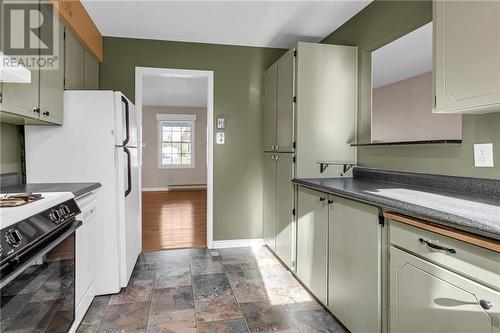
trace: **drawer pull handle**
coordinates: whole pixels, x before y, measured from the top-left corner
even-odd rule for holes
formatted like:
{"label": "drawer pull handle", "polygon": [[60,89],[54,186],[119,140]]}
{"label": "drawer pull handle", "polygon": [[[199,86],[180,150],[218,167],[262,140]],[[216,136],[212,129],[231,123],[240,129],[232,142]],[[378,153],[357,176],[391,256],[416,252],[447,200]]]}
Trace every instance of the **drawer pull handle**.
{"label": "drawer pull handle", "polygon": [[491,302],[484,300],[479,300],[481,301],[479,303],[481,307],[485,310],[489,310],[494,306],[491,303]]}
{"label": "drawer pull handle", "polygon": [[457,251],[451,248],[441,247],[443,246],[437,245],[435,244],[422,238],[419,238],[420,243],[422,243],[431,248],[437,250],[445,251],[449,252],[453,254]]}

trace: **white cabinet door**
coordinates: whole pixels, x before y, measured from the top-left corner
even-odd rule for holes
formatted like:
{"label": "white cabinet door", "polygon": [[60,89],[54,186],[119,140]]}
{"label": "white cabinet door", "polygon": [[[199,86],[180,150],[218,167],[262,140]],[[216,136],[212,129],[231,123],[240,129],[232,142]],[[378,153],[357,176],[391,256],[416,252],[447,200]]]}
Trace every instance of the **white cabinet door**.
{"label": "white cabinet door", "polygon": [[327,305],[327,272],[328,216],[328,212],[326,194],[305,188],[299,187],[298,193],[297,210],[298,215],[297,226],[297,264],[296,272],[298,277],[311,292],[325,305]]}
{"label": "white cabinet door", "polygon": [[497,292],[433,264],[391,246],[390,255],[390,332],[398,333],[500,333],[500,293]]}
{"label": "white cabinet door", "polygon": [[[96,261],[97,255],[96,251],[95,236],[97,232],[96,227],[97,219],[95,216],[95,211],[87,218],[83,218],[83,223],[81,227],[77,229],[76,234],[76,276],[75,299],[75,306],[78,307],[82,301],[95,279],[96,271]],[[92,297],[95,295],[87,295]]]}
{"label": "white cabinet door", "polygon": [[362,333],[372,333],[381,331],[381,288],[382,284],[381,277],[381,226],[378,219],[378,208],[353,201],[331,196],[329,208],[329,271],[328,306],[330,310],[351,332]]}
{"label": "white cabinet door", "polygon": [[500,111],[500,1],[447,1],[435,0],[433,13],[434,29],[434,68],[435,112],[479,113]]}

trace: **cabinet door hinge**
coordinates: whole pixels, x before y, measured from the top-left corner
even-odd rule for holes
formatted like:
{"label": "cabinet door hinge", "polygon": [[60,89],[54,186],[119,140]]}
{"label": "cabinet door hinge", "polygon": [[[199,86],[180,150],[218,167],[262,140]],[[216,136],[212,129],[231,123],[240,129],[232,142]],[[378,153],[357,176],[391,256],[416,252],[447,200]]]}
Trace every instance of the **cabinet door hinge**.
{"label": "cabinet door hinge", "polygon": [[297,57],[297,50],[294,50],[294,54],[293,52],[294,57]]}
{"label": "cabinet door hinge", "polygon": [[63,33],[63,38],[66,39],[66,30],[64,30]]}
{"label": "cabinet door hinge", "polygon": [[296,163],[296,158],[294,155],[292,158],[292,162],[295,163]]}
{"label": "cabinet door hinge", "polygon": [[295,95],[292,99],[295,104],[297,102],[297,98]]}
{"label": "cabinet door hinge", "polygon": [[435,94],[434,99],[434,107],[438,106],[437,105],[437,97]]}
{"label": "cabinet door hinge", "polygon": [[379,226],[380,224],[383,228],[385,225],[385,219],[383,215],[379,215],[378,217],[379,221]]}
{"label": "cabinet door hinge", "polygon": [[293,208],[292,211],[292,216],[295,216],[296,212],[295,208]]}
{"label": "cabinet door hinge", "polygon": [[295,140],[292,144],[292,148],[295,149],[296,147],[296,142]]}
{"label": "cabinet door hinge", "polygon": [[3,95],[1,92],[0,94],[0,102],[1,104],[3,99]]}

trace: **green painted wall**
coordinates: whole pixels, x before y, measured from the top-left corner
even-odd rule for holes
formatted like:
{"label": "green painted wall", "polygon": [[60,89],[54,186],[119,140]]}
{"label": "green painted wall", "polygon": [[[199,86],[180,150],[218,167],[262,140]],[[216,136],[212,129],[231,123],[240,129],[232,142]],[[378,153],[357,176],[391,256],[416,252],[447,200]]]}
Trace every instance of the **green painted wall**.
{"label": "green painted wall", "polygon": [[262,158],[262,97],[263,71],[281,56],[286,50],[275,49],[161,41],[120,38],[104,38],[104,61],[100,67],[100,89],[120,90],[133,100],[135,92],[134,84],[135,66],[209,70],[214,70],[215,88],[214,108],[215,118],[221,115],[226,118],[226,145],[214,145],[214,240],[257,238],[262,237],[263,163]]}
{"label": "green painted wall", "polygon": [[[442,145],[391,147],[358,147],[358,163],[363,166],[390,169],[487,178],[500,179],[500,113],[481,115],[465,115],[463,119],[463,144],[455,146]],[[358,142],[369,142],[371,137],[370,129],[371,107],[371,52],[376,49],[408,33],[432,20],[432,1],[380,1],[376,0],[321,42],[326,43],[359,46],[359,78],[358,121]],[[473,143],[494,143],[495,168],[473,168]]]}
{"label": "green painted wall", "polygon": [[18,126],[10,124],[4,123],[0,123],[0,174],[6,173],[17,172],[21,172],[21,163],[19,131]]}

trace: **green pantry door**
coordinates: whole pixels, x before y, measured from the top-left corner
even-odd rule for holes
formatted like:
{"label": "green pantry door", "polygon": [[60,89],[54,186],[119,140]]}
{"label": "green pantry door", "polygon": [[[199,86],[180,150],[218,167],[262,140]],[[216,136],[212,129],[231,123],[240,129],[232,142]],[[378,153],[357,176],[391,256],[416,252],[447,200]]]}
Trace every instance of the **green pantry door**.
{"label": "green pantry door", "polygon": [[277,211],[276,223],[275,252],[280,259],[291,269],[295,269],[292,264],[293,259],[293,221],[294,217],[292,212],[294,199],[294,186],[291,181],[292,181],[294,173],[293,153],[278,153],[275,158],[277,175],[276,178],[276,213]]}
{"label": "green pantry door", "polygon": [[288,267],[292,269],[293,239],[293,216],[292,212],[294,199],[294,188],[291,182],[294,172],[293,153],[275,153],[269,152],[264,154],[264,241]]}
{"label": "green pantry door", "polygon": [[275,251],[275,241],[277,224],[276,223],[276,174],[276,161],[275,159],[277,154],[272,152],[266,152],[264,155],[264,177],[263,210],[263,218],[264,222],[263,227],[263,234],[266,245],[274,251]]}

